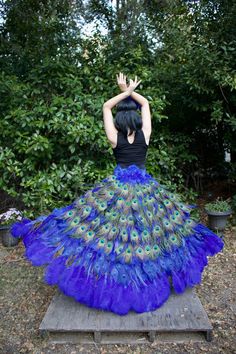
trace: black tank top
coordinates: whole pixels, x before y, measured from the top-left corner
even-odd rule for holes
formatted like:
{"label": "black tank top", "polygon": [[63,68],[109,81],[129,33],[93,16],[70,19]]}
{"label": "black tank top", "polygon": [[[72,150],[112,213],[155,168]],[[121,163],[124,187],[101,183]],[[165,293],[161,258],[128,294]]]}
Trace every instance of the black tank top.
{"label": "black tank top", "polygon": [[124,135],[121,131],[118,131],[117,140],[117,144],[115,148],[113,148],[113,152],[117,163],[122,167],[127,167],[132,164],[136,164],[139,168],[145,168],[146,155],[148,147],[146,143],[144,134],[142,129],[136,131],[133,143],[129,143],[128,139]]}

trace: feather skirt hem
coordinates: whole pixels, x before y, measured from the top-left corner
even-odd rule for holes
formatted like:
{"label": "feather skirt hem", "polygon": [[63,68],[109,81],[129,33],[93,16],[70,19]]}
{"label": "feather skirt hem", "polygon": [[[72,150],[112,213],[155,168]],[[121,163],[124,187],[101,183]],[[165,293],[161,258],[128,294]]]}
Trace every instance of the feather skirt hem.
{"label": "feather skirt hem", "polygon": [[119,315],[125,315],[131,310],[139,313],[152,311],[160,307],[166,302],[170,295],[172,286],[176,293],[181,294],[188,288],[200,283],[203,270],[208,263],[207,256],[213,256],[224,248],[223,240],[204,225],[191,218],[190,213],[192,206],[182,203],[177,194],[173,194],[160,184],[143,169],[138,168],[135,164],[126,168],[116,167],[114,173],[95,185],[94,187],[78,198],[71,205],[58,209],[54,209],[50,215],[42,215],[34,220],[24,219],[12,225],[11,232],[14,237],[21,237],[25,247],[25,257],[35,266],[45,266],[44,279],[48,285],[57,285],[61,292],[90,307],[114,312]]}

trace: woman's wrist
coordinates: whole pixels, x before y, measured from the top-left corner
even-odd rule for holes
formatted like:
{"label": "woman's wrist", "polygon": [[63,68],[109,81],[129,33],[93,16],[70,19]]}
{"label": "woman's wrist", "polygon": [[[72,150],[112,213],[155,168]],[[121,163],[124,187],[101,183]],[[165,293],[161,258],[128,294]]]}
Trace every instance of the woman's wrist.
{"label": "woman's wrist", "polygon": [[133,91],[131,94],[131,97],[136,101],[142,106],[143,105],[147,102],[148,102],[146,98],[143,96]]}

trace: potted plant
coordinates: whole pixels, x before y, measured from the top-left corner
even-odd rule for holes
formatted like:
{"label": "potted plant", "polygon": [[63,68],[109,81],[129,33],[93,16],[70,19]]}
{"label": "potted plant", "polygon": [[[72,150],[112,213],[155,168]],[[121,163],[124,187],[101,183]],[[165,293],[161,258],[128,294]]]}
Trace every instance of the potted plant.
{"label": "potted plant", "polygon": [[20,239],[12,236],[10,230],[11,226],[14,222],[22,220],[22,216],[20,211],[14,208],[10,208],[9,210],[2,214],[0,214],[0,233],[2,237],[2,244],[7,247],[11,247],[16,245],[18,244]]}
{"label": "potted plant", "polygon": [[224,230],[227,222],[228,216],[232,214],[231,204],[230,203],[228,199],[226,200],[222,200],[219,196],[215,201],[207,203],[205,206],[205,210],[208,215],[209,227],[214,230],[220,230],[220,231]]}

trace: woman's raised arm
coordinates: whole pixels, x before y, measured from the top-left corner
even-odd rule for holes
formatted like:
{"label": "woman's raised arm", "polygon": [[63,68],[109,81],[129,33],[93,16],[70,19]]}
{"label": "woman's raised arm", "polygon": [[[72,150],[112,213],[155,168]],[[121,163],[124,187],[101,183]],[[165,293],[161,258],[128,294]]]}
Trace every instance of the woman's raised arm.
{"label": "woman's raised arm", "polygon": [[111,109],[119,103],[119,102],[128,97],[131,95],[131,91],[127,89],[127,90],[115,96],[107,101],[103,104],[103,108],[105,107],[109,109]]}
{"label": "woman's raised arm", "polygon": [[142,118],[143,128],[144,131],[148,141],[151,134],[152,129],[151,120],[151,115],[150,110],[149,103],[147,99],[141,95],[135,92],[132,92],[131,95],[132,98],[138,102],[141,106],[141,114]]}
{"label": "woman's raised arm", "polygon": [[[150,137],[152,129],[151,122],[151,116],[150,112],[149,103],[147,99],[140,94],[137,93],[133,91],[130,96],[137,102],[141,105],[141,113],[143,125],[143,130],[147,140],[148,142]],[[119,72],[119,77],[117,74],[117,81],[119,88],[120,86],[121,91],[125,92],[127,90],[126,77],[123,73]],[[137,76],[135,76],[135,81],[137,81]]]}
{"label": "woman's raised arm", "polygon": [[112,145],[116,144],[117,136],[117,129],[116,129],[113,121],[113,117],[111,109],[118,103],[122,100],[129,96],[130,96],[130,89],[126,91],[121,93],[115,96],[107,101],[103,104],[103,118],[106,135],[109,141]]}
{"label": "woman's raised arm", "polygon": [[141,82],[130,80],[130,84],[128,88],[123,92],[115,96],[107,101],[103,104],[103,116],[104,126],[107,137],[111,144],[115,144],[117,139],[117,130],[114,125],[112,113],[111,109],[121,101],[126,98],[130,96],[133,91],[138,85]]}

